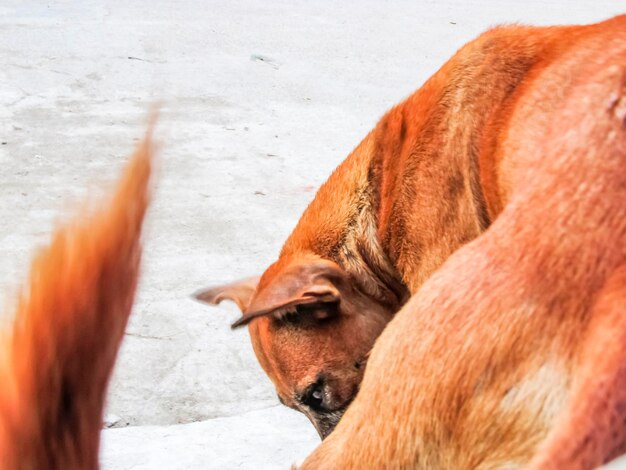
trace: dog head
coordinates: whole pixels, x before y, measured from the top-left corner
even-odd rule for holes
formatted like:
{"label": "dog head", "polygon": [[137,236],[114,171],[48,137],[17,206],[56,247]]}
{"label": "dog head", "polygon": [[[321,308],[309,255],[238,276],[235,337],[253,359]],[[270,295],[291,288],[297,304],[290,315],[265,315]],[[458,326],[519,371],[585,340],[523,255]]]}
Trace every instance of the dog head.
{"label": "dog head", "polygon": [[234,328],[247,324],[255,353],[262,367],[275,385],[279,400],[285,405],[302,412],[309,418],[323,439],[331,432],[358,391],[369,351],[395,311],[360,291],[341,267],[333,262],[314,255],[284,256],[267,269],[261,278],[252,278],[226,285],[203,290],[195,294],[196,299],[207,303],[216,304],[226,299],[236,302],[243,314],[233,325]]}

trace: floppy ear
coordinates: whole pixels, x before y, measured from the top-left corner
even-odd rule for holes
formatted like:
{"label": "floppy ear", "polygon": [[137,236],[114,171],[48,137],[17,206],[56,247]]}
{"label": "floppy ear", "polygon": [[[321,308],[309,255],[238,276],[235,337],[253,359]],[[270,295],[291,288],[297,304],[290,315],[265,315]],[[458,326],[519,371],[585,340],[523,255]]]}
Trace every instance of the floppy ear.
{"label": "floppy ear", "polygon": [[213,305],[217,305],[224,300],[230,300],[236,303],[242,313],[246,310],[255,291],[261,277],[256,276],[239,280],[231,283],[200,290],[194,293],[193,297],[199,301]]}
{"label": "floppy ear", "polygon": [[307,261],[299,263],[293,263],[274,275],[272,280],[255,293],[254,297],[243,315],[231,327],[235,328],[245,325],[255,318],[270,315],[281,320],[290,315],[300,315],[305,312],[315,319],[320,320],[334,315],[337,311],[337,305],[341,300],[340,289],[347,286],[347,275],[339,266],[332,262],[324,260]]}

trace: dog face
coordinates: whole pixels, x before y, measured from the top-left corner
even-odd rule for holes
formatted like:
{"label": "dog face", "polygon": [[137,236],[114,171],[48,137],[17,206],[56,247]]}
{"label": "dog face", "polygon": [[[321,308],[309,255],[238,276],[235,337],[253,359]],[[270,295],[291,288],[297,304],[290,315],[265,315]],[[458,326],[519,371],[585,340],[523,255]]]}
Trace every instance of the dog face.
{"label": "dog face", "polygon": [[271,266],[260,279],[248,279],[228,285],[207,289],[196,294],[196,299],[213,304],[228,299],[236,302],[244,315],[232,325],[236,327],[247,324],[255,353],[262,367],[275,385],[279,400],[285,405],[302,412],[309,418],[323,439],[331,432],[358,391],[369,351],[387,323],[395,312],[356,289],[346,273],[335,263],[313,255],[282,258]]}

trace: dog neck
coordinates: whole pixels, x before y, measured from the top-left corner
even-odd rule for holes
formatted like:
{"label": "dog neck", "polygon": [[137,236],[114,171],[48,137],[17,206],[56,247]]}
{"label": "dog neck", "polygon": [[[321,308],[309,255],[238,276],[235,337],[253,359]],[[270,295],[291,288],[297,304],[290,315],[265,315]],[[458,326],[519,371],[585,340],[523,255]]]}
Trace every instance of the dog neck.
{"label": "dog neck", "polygon": [[373,133],[369,134],[357,147],[320,188],[314,199],[306,209],[297,225],[283,247],[280,257],[310,253],[334,261],[346,271],[357,288],[380,303],[387,306],[395,313],[409,297],[407,288],[402,279],[400,274],[379,243],[378,233],[377,212],[379,195],[374,183],[371,165],[375,142]]}
{"label": "dog neck", "polygon": [[378,190],[377,233],[380,244],[412,294],[455,251],[484,232],[506,204],[511,183],[502,178],[503,152],[498,147],[522,82],[528,79],[529,71],[550,60],[550,54],[545,54],[554,41],[549,30],[541,33],[547,35],[541,43],[536,40],[527,28],[520,28],[510,42],[520,44],[518,54],[504,54],[500,30],[492,30],[466,46],[451,59],[414,94],[388,112],[380,121],[370,137],[370,171],[373,187]]}
{"label": "dog neck", "polygon": [[[318,192],[284,246],[280,256],[311,253],[336,262],[350,274],[360,289],[380,301],[401,305],[456,250],[482,233],[499,213],[506,202],[507,192],[499,180],[499,160],[496,142],[510,111],[517,86],[542,56],[535,40],[518,54],[503,55],[495,40],[496,30],[471,43],[449,61],[414,94],[388,112],[373,130],[335,171]],[[523,30],[517,39],[525,41]]]}
{"label": "dog neck", "polygon": [[[441,193],[437,199],[432,194],[421,204],[417,201],[428,189],[411,193],[410,198],[398,185],[410,188],[415,185],[411,180],[419,180],[423,176],[406,171],[413,163],[405,158],[410,148],[419,145],[421,133],[409,137],[406,132],[412,125],[408,108],[415,103],[407,101],[384,116],[377,126],[356,148],[321,187],[283,247],[280,257],[311,253],[336,262],[350,275],[355,285],[369,296],[397,311],[425,280],[445,259],[457,247],[475,237],[487,227],[489,223],[480,186],[477,164],[468,158],[464,169],[457,162],[442,162],[439,155],[426,155],[441,171],[451,172],[446,185],[450,194]],[[444,248],[437,249],[422,236],[423,232],[436,225],[443,218],[444,222],[438,233],[446,242]],[[462,213],[464,218],[446,217],[446,211]],[[435,181],[426,183],[436,189],[443,185]],[[406,225],[412,222],[420,223],[425,229]],[[460,241],[452,240],[445,232],[453,233]],[[471,191],[460,193],[466,185]],[[424,126],[423,133],[428,134],[428,127]]]}

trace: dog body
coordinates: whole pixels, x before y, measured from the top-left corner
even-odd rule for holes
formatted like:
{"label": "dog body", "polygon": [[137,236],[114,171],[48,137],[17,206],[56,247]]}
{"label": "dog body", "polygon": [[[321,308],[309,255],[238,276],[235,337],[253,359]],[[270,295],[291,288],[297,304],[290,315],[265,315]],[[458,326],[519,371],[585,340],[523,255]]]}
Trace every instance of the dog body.
{"label": "dog body", "polygon": [[[482,181],[489,215],[502,211],[486,233],[453,254],[394,318],[374,345],[358,395],[335,430],[304,463],[302,469],[416,468],[429,469],[582,469],[595,468],[626,451],[626,147],[626,16],[586,27],[527,30],[527,42],[537,40],[536,47],[546,47],[541,60],[509,94],[504,107],[496,112],[483,144],[493,151],[486,164],[479,158],[481,174],[492,175]],[[524,40],[519,37],[503,54],[521,50]],[[525,30],[513,27],[510,37]]]}
{"label": "dog body", "polygon": [[[482,233],[509,203],[526,157],[524,151],[541,135],[558,103],[559,89],[550,89],[556,96],[542,96],[525,112],[518,104],[524,101],[537,78],[579,45],[614,31],[623,18],[595,25],[539,28],[518,26],[494,28],[462,48],[412,96],[389,111],[320,189],[282,249],[279,259],[260,278],[206,290],[196,296],[201,300],[214,304],[224,299],[236,300],[245,315],[235,325],[250,322],[249,329],[256,356],[275,385],[282,402],[307,414],[323,438],[330,432],[358,390],[369,350],[389,320],[453,252]],[[576,76],[579,62],[570,69]]]}
{"label": "dog body", "polygon": [[84,213],[80,220],[57,231],[49,247],[42,250],[33,263],[29,286],[20,299],[13,328],[5,334],[0,352],[0,466],[4,470],[31,469],[61,469],[74,470],[97,469],[99,441],[106,388],[132,306],[139,268],[141,226],[148,202],[147,188],[151,163],[151,149],[148,137],[133,157],[110,203],[95,215]]}

